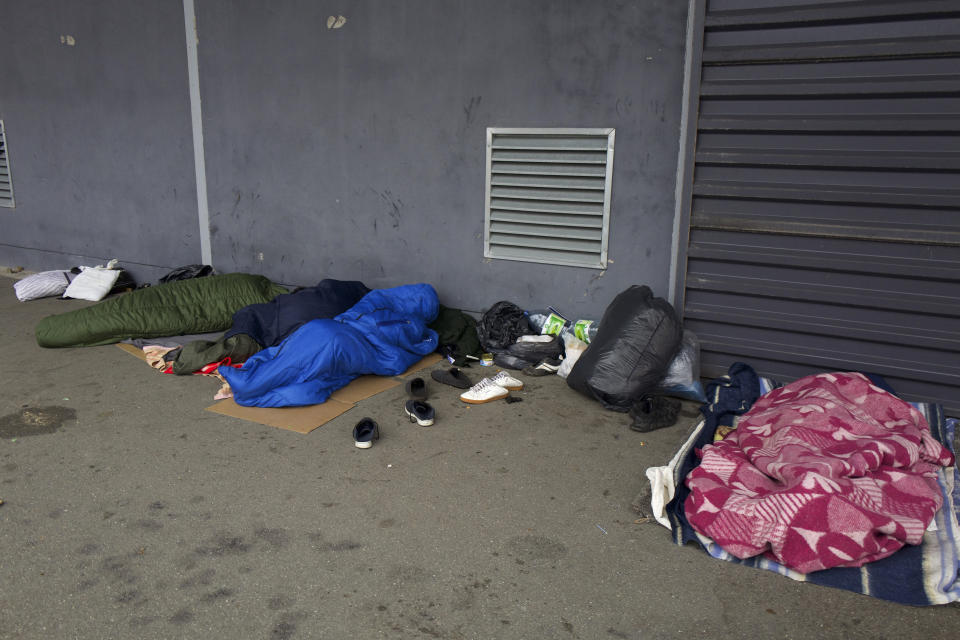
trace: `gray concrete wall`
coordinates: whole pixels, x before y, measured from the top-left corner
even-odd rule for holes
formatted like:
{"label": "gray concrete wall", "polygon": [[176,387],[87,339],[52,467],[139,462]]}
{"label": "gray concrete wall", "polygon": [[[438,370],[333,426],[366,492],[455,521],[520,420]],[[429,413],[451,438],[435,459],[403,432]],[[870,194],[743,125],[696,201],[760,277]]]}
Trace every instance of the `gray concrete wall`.
{"label": "gray concrete wall", "polygon": [[5,123],[17,207],[0,209],[0,264],[36,270],[95,264],[116,257],[136,275],[148,280],[169,266],[199,261],[199,244],[182,4],[163,0],[114,1],[34,0],[3,2],[0,11],[0,117]]}
{"label": "gray concrete wall", "polygon": [[[261,273],[284,284],[310,285],[325,277],[360,279],[373,288],[423,281],[435,284],[444,303],[477,312],[504,298],[529,308],[551,304],[574,317],[598,317],[615,294],[633,283],[647,283],[660,295],[667,295],[679,133],[686,3],[664,0],[580,2],[576,0],[355,0],[351,2],[196,0],[213,265],[219,270]],[[20,264],[31,269],[63,267],[117,257],[149,278],[200,258],[182,3],[46,0],[6,3],[0,34],[0,114],[7,124],[17,208],[0,210],[0,265]],[[607,271],[483,258],[485,131],[487,127],[615,127],[616,141]],[[326,28],[330,15],[345,16],[341,29]],[[76,44],[61,43],[60,35],[72,35]]]}
{"label": "gray concrete wall", "polygon": [[[359,278],[373,288],[423,280],[436,286],[444,303],[478,311],[503,298],[528,307],[552,304],[571,316],[598,316],[617,292],[634,283],[649,283],[660,296],[667,293],[678,145],[686,3],[673,1],[467,0],[236,2],[232,0],[198,1],[199,49],[213,254],[217,268],[258,272],[285,283],[312,284],[324,277]],[[483,258],[485,131],[488,126],[533,127],[616,127],[616,145],[610,235],[610,267],[605,271]],[[347,21],[340,29],[327,29],[329,15],[343,15]]]}

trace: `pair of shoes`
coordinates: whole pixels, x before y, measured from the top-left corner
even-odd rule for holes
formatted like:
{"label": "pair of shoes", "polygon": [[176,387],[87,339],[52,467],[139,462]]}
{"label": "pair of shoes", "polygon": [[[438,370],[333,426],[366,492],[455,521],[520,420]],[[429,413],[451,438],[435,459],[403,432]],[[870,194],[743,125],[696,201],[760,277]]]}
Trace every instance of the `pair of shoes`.
{"label": "pair of shoes", "polygon": [[500,371],[497,375],[491,378],[484,378],[460,396],[461,401],[471,404],[481,404],[494,401],[508,396],[511,390],[523,390],[523,382],[511,376],[504,371]]}
{"label": "pair of shoes", "polygon": [[430,426],[434,424],[435,414],[435,410],[430,404],[425,401],[428,395],[425,381],[421,377],[416,377],[407,382],[405,388],[409,399],[405,404],[404,410],[411,422],[415,422],[421,426]]}
{"label": "pair of shoes", "polygon": [[356,447],[362,449],[371,448],[374,441],[379,439],[380,435],[379,430],[379,425],[372,418],[364,417],[358,422],[353,431],[353,437]]}
{"label": "pair of shoes", "polygon": [[680,399],[664,396],[643,396],[629,409],[629,416],[634,420],[629,426],[632,430],[640,432],[647,432],[671,426],[676,423],[681,406]]}
{"label": "pair of shoes", "polygon": [[435,381],[462,389],[469,389],[472,385],[470,379],[457,367],[452,368],[432,371],[431,376]]}
{"label": "pair of shoes", "polygon": [[553,374],[557,372],[562,363],[562,357],[556,358],[547,358],[541,361],[536,365],[532,365],[524,368],[522,371],[523,374],[531,376],[543,376]]}

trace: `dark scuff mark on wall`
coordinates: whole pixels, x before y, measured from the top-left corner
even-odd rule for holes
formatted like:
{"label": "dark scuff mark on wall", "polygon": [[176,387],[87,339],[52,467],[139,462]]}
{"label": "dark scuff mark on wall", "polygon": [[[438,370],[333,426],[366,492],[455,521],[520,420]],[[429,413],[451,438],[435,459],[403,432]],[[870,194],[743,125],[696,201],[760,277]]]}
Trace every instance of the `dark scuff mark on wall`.
{"label": "dark scuff mark on wall", "polygon": [[465,116],[465,123],[468,127],[472,122],[476,114],[475,111],[482,100],[482,96],[477,95],[470,98],[469,102],[465,105],[463,109]]}

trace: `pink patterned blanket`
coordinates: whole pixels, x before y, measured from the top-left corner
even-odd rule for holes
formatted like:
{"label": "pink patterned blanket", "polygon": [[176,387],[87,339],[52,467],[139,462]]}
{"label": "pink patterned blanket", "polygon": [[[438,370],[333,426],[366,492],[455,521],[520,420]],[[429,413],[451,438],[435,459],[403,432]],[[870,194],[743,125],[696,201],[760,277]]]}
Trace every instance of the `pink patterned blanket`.
{"label": "pink patterned blanket", "polygon": [[701,464],[690,473],[685,482],[692,492],[685,503],[685,513],[692,526],[735,556],[745,558],[762,553],[783,564],[804,573],[836,566],[854,567],[889,556],[906,544],[917,544],[943,501],[935,480],[936,468],[953,464],[953,455],[933,438],[924,417],[910,405],[874,385],[860,373],[830,373],[806,377],[761,397],[725,439],[703,448]]}

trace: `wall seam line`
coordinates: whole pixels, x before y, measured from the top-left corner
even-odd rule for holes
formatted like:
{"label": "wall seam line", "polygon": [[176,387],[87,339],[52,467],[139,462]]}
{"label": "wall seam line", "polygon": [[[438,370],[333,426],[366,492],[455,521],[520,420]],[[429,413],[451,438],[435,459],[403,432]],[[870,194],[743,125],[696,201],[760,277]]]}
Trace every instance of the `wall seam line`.
{"label": "wall seam line", "polygon": [[[671,244],[670,266],[667,292],[669,302],[675,306],[683,304],[683,296],[677,294],[678,284],[686,279],[684,275],[679,273],[680,268],[686,269],[686,265],[680,266],[680,251],[681,227],[686,219],[683,209],[686,203],[685,190],[687,177],[688,143],[690,115],[694,49],[693,41],[695,28],[696,8],[696,0],[688,0],[688,11],[686,29],[683,82],[678,150],[678,157],[675,186],[675,208]],[[677,312],[683,317],[683,311],[681,307]]]}
{"label": "wall seam line", "polygon": [[199,232],[200,232],[201,263],[212,265],[212,257],[207,188],[201,102],[199,84],[198,47],[198,35],[194,0],[183,0],[189,89],[196,182]]}

